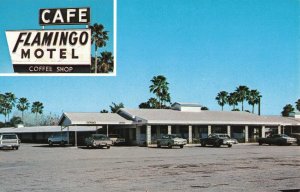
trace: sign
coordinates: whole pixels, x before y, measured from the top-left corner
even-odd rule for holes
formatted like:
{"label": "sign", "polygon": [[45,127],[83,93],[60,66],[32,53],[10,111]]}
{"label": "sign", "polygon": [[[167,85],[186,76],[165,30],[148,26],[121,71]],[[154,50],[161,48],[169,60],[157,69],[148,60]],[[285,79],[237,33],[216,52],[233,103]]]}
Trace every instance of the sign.
{"label": "sign", "polygon": [[40,9],[39,12],[39,24],[42,25],[66,25],[75,24],[80,25],[84,24],[86,25],[90,23],[90,8],[62,8],[58,9]]}
{"label": "sign", "polygon": [[[33,30],[11,31],[6,31],[6,35],[10,54],[15,72],[43,72],[50,73],[71,72],[90,72],[91,58],[91,33],[90,29],[68,29],[64,30]],[[80,71],[80,68],[85,70]]]}

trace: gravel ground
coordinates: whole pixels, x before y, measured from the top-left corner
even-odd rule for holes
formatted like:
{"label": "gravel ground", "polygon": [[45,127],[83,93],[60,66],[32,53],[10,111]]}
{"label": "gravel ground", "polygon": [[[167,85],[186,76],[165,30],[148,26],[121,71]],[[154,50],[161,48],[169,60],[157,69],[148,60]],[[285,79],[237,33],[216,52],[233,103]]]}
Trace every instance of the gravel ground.
{"label": "gravel ground", "polygon": [[45,145],[27,144],[22,144],[19,150],[0,150],[0,192],[28,191],[32,192],[41,191],[70,191],[74,192],[91,191],[146,191],[151,192],[164,191],[281,191],[295,189],[300,189],[300,146],[259,146],[255,144],[237,144],[231,148],[223,147],[219,148],[207,147],[190,147],[169,149],[165,148],[127,147],[113,147],[109,149],[92,149],[68,147],[49,147]]}

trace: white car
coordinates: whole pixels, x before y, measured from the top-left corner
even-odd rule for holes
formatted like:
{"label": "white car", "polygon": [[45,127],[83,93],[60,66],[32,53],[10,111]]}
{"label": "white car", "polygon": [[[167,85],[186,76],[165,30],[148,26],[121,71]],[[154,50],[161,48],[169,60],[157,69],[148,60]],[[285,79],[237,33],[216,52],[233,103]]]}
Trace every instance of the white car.
{"label": "white car", "polygon": [[157,139],[157,147],[160,148],[162,146],[168,146],[168,148],[172,148],[174,146],[180,146],[180,148],[182,148],[187,144],[187,140],[182,138],[179,136],[175,134],[167,134],[169,135],[165,135],[160,138],[162,139]]}
{"label": "white car", "polygon": [[0,134],[0,149],[6,148],[10,148],[18,150],[18,149],[20,145],[20,140],[16,134]]}

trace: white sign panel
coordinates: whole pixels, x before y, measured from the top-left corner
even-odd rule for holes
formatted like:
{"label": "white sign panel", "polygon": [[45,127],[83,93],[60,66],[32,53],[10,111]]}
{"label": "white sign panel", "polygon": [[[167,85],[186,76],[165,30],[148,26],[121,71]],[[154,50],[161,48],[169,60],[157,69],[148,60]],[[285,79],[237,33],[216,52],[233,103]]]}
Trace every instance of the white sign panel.
{"label": "white sign panel", "polygon": [[91,33],[90,29],[68,29],[66,30],[33,30],[11,31],[6,31],[6,35],[10,53],[13,65],[55,65],[69,65],[73,66],[78,65],[90,65],[91,61]]}

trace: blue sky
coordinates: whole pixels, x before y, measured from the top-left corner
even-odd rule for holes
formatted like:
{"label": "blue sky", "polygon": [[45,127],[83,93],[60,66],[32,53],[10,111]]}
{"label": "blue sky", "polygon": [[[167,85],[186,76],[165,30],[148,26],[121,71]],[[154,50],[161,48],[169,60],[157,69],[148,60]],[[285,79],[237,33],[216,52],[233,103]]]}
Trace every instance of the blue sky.
{"label": "blue sky", "polygon": [[[300,48],[300,1],[295,0],[148,0],[119,0],[117,10],[117,77],[0,77],[0,93],[13,92],[18,97],[26,97],[32,102],[37,100],[44,103],[46,112],[53,112],[60,115],[62,111],[77,112],[97,112],[103,109],[109,109],[109,105],[113,102],[123,102],[126,108],[137,108],[140,103],[146,101],[153,96],[149,91],[150,81],[152,77],[160,74],[166,76],[169,83],[172,102],[196,102],[206,106],[211,110],[221,110],[215,99],[217,93],[223,90],[230,92],[234,91],[238,85],[245,85],[252,89],[257,89],[262,95],[262,114],[268,114],[279,115],[284,105],[290,103],[294,105],[295,101],[300,98],[300,60],[299,56]],[[38,9],[54,7],[74,7],[87,6],[91,7],[92,17],[92,22],[96,21],[102,23],[110,29],[112,25],[111,13],[105,7],[112,5],[112,0],[78,1],[71,0],[49,1],[35,0],[14,1],[2,0],[0,18],[0,72],[11,72],[12,68],[7,47],[4,31],[15,29],[39,29],[38,22]],[[224,110],[231,110],[227,105]],[[112,50],[111,44],[107,49]],[[250,105],[245,108],[251,110]]]}

